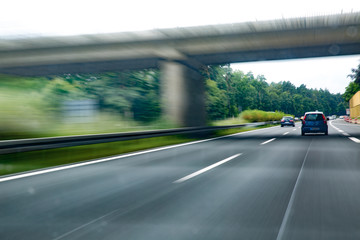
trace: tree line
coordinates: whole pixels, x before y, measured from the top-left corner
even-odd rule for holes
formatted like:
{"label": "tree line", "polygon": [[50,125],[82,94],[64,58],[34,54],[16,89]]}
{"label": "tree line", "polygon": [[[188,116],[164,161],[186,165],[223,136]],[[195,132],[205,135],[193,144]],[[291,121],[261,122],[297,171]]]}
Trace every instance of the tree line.
{"label": "tree line", "polygon": [[336,94],[332,94],[326,89],[309,89],[303,84],[297,87],[288,81],[284,81],[277,83],[267,83],[265,77],[261,75],[255,77],[251,72],[247,73],[240,71],[233,71],[228,64],[223,66],[209,66],[204,71],[204,77],[206,78],[207,94],[207,111],[210,119],[220,119],[235,116],[242,111],[250,109],[257,109],[267,111],[279,111],[297,116],[301,116],[308,111],[322,111],[327,115],[345,115],[347,104],[340,93]]}
{"label": "tree line", "polygon": [[347,76],[351,78],[351,81],[347,87],[346,88],[344,95],[343,95],[346,102],[349,102],[353,95],[359,91],[360,91],[360,63],[357,68],[353,68],[352,71],[352,73]]}

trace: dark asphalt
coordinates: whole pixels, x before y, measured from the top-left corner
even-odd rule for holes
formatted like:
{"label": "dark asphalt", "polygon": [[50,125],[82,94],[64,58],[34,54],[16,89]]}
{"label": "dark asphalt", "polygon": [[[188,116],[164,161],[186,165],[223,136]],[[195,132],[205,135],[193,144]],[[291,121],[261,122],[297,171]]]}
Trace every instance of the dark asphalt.
{"label": "dark asphalt", "polygon": [[[342,120],[334,120],[329,126],[329,135],[311,135],[301,136],[299,123],[296,127],[274,127],[178,147],[125,157],[119,159],[11,180],[0,178],[0,240],[29,239],[90,239],[128,239],[286,239],[360,239],[360,144],[348,138],[353,137],[360,140],[360,125],[349,124]],[[237,154],[241,154],[235,158],[182,182],[175,181]]]}

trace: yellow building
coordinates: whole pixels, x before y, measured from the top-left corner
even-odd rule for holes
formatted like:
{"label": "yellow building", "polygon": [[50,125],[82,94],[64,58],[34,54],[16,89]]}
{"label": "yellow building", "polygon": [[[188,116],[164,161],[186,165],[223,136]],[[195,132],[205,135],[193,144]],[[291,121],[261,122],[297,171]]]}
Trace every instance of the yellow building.
{"label": "yellow building", "polygon": [[350,116],[351,118],[355,118],[360,117],[360,91],[358,91],[350,100],[349,102],[350,106]]}

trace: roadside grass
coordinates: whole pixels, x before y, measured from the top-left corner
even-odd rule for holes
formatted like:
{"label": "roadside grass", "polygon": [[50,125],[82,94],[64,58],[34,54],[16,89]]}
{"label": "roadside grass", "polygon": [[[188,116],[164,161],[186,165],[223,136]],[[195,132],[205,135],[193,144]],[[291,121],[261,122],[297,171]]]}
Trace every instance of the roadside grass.
{"label": "roadside grass", "polygon": [[244,124],[249,122],[245,120],[240,116],[237,117],[235,117],[222,120],[213,121],[211,125],[216,126],[222,126],[231,125]]}
{"label": "roadside grass", "polygon": [[[27,152],[6,154],[0,155],[0,176],[35,170],[50,167],[73,163],[121,154],[170,145],[178,144],[202,139],[228,135],[241,132],[257,129],[253,127],[249,128],[242,128],[219,130],[206,136],[198,137],[192,137],[184,135],[169,136],[116,142],[108,143],[95,144],[63,148],[44,150]],[[259,128],[268,127],[269,126],[263,126]]]}
{"label": "roadside grass", "polygon": [[271,127],[277,125],[263,125],[265,126],[251,127],[245,127],[229,129],[221,130],[216,131],[212,136],[213,137],[218,137],[222,136],[229,135],[237,133],[249,131],[259,129]]}
{"label": "roadside grass", "polygon": [[106,143],[94,144],[78,146],[36,151],[17,153],[6,154],[0,155],[0,175],[4,175],[33,170],[72,163],[115,155],[163,146],[187,142],[193,140],[182,136],[168,136],[164,137],[160,137],[145,139],[141,139]]}
{"label": "roadside grass", "polygon": [[0,123],[3,127],[0,126],[0,141],[3,140],[22,139],[29,138],[52,137],[66,136],[83,135],[94,134],[117,133],[139,131],[176,128],[175,126],[168,123],[168,122],[161,120],[147,124],[140,124],[133,121],[122,119],[121,117],[111,113],[103,112],[94,117],[94,121],[89,122],[69,123],[64,123],[57,120],[43,121],[35,119],[31,120],[28,116],[25,121],[24,118],[18,117],[9,118],[5,121],[4,117],[0,116]]}

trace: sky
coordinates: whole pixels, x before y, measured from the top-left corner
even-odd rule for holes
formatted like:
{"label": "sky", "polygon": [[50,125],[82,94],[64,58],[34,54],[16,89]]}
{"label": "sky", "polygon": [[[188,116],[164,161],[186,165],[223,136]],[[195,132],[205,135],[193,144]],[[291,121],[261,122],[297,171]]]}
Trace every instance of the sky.
{"label": "sky", "polygon": [[[132,31],[218,24],[286,18],[301,17],[334,14],[345,12],[353,12],[360,11],[360,5],[359,0],[315,0],[290,1],[286,0],[216,0],[183,0],[179,1],[161,0],[17,0],[0,0],[1,7],[0,22],[0,38],[70,35],[89,34]],[[233,69],[240,69],[246,72],[251,71],[256,75],[263,74],[269,82],[277,82],[287,80],[298,86],[303,83],[310,88],[325,88],[334,93],[343,93],[350,80],[347,75],[351,73],[351,68],[356,68],[359,63],[360,55],[355,56],[282,61],[271,61],[231,65]]]}
{"label": "sky", "polygon": [[356,68],[360,63],[360,55],[354,55],[350,56],[332,57],[327,57],[303,59],[268,61],[232,64],[231,67],[234,70],[240,70],[245,73],[252,72],[255,76],[260,75],[264,75],[268,83],[284,81],[289,81],[297,87],[304,83],[307,88],[330,90],[328,91],[332,93],[339,93],[343,94],[351,79],[348,75],[352,73],[351,69]]}

